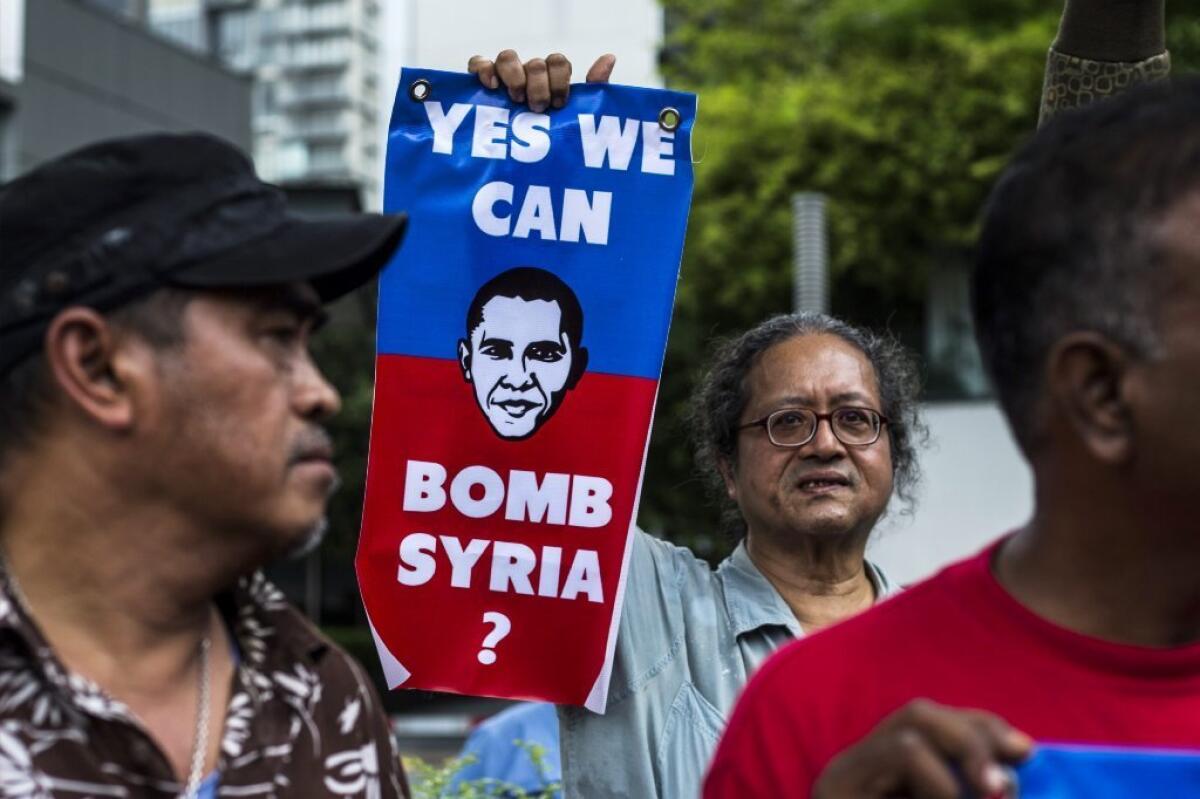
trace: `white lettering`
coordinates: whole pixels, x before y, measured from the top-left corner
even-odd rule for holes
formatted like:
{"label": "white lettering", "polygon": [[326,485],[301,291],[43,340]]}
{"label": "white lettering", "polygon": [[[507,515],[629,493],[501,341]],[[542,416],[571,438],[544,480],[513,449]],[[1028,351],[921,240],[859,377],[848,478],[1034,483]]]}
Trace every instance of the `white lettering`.
{"label": "white lettering", "polygon": [[513,186],[507,182],[495,181],[481,186],[474,198],[472,205],[473,219],[481,231],[492,236],[504,236],[509,234],[511,215],[500,216],[495,213],[495,206],[499,203],[507,203],[511,210],[513,199]]}
{"label": "white lettering", "polygon": [[436,562],[432,554],[436,549],[436,540],[432,535],[425,533],[415,533],[407,536],[401,541],[399,548],[399,557],[400,563],[396,579],[401,584],[413,586],[421,585],[429,581],[436,571]]}
{"label": "white lettering", "polygon": [[441,103],[434,101],[425,101],[423,105],[434,133],[433,152],[441,154],[451,154],[453,149],[453,138],[456,131],[472,108],[469,104],[456,103],[452,105],[448,114],[444,112]]}
{"label": "white lettering", "polygon": [[546,546],[542,548],[541,567],[538,584],[538,596],[554,598],[558,596],[558,584],[560,575],[562,551],[560,547]]}
{"label": "white lettering", "polygon": [[585,190],[567,188],[564,192],[563,210],[561,221],[561,241],[578,242],[581,230],[587,243],[607,245],[612,198],[612,192],[595,191],[591,203]]}
{"label": "white lettering", "polygon": [[612,484],[604,478],[578,475],[573,477],[570,504],[569,524],[573,526],[594,528],[608,525],[613,515],[609,504],[613,491]]}
{"label": "white lettering", "polygon": [[556,241],[553,206],[548,186],[531,185],[527,191],[515,226],[512,233],[513,237],[528,238],[530,232],[537,231],[543,240]]}
{"label": "white lettering", "polygon": [[530,595],[534,593],[529,577],[537,564],[537,557],[532,549],[524,544],[498,541],[493,543],[492,567],[489,584],[490,590],[497,592],[507,592],[509,584],[516,593]]}
{"label": "white lettering", "polygon": [[508,109],[500,107],[481,105],[475,107],[475,119],[472,144],[472,156],[479,158],[505,159],[507,155],[507,135]]}
{"label": "white lettering", "polygon": [[[398,583],[410,586],[419,586],[429,582],[437,572],[438,560],[435,556],[440,541],[450,568],[450,587],[470,590],[476,567],[481,563],[490,563],[490,572],[487,577],[488,589],[494,592],[534,595],[532,575],[536,572],[537,596],[573,600],[583,597],[592,602],[603,603],[603,588],[597,551],[583,549],[575,551],[569,572],[560,589],[559,582],[563,560],[563,548],[554,546],[542,546],[540,553],[523,543],[472,539],[464,546],[459,538],[448,535],[435,536],[427,533],[411,533],[403,538],[399,546]],[[489,544],[492,548],[491,558],[484,557]]]}
{"label": "white lettering", "polygon": [[[542,240],[551,241],[559,239],[556,223],[557,212],[549,186],[529,185],[519,203],[519,213],[513,226],[511,211],[517,204],[512,183],[493,181],[480,186],[472,202],[472,213],[475,223],[482,232],[492,236],[510,235],[520,238],[529,238],[531,233],[536,233]],[[587,192],[583,189],[563,189],[561,215],[561,241],[579,242],[581,233],[585,243],[607,245],[613,193],[604,191]],[[510,212],[506,214],[497,213],[496,206],[502,203],[507,204]]]}
{"label": "white lettering", "polygon": [[463,516],[476,519],[491,516],[503,510],[503,518],[509,521],[564,525],[589,528],[603,527],[611,522],[613,513],[610,503],[614,491],[612,483],[603,477],[550,472],[540,474],[533,471],[513,469],[504,477],[492,469],[481,465],[466,466],[455,474],[447,490],[448,471],[443,464],[410,459],[407,463],[402,508],[410,512],[433,512],[441,510],[449,503]]}
{"label": "white lettering", "polygon": [[639,125],[638,120],[631,119],[625,120],[623,127],[620,118],[613,116],[602,116],[598,128],[593,114],[580,114],[578,118],[585,165],[591,168],[602,168],[607,156],[609,168],[621,171],[627,170],[636,143]]}
{"label": "white lettering", "polygon": [[409,460],[407,464],[404,492],[403,509],[407,511],[422,512],[430,512],[439,510],[445,505],[446,497],[443,485],[447,476],[445,468],[439,463]]}
{"label": "white lettering", "polygon": [[569,475],[560,473],[546,473],[539,487],[535,471],[512,470],[509,474],[509,479],[505,518],[512,521],[530,521],[536,523],[565,524],[566,520],[569,489]]}
{"label": "white lettering", "polygon": [[564,583],[560,598],[565,599],[575,599],[581,594],[585,594],[590,602],[603,603],[603,595],[598,555],[594,550],[579,550],[576,554],[570,570]]}
{"label": "white lettering", "polygon": [[441,535],[440,540],[452,567],[451,580],[451,586],[458,588],[470,588],[471,574],[473,568],[488,546],[489,541],[478,539],[472,539],[464,550],[456,537]]}
{"label": "white lettering", "polygon": [[550,120],[548,115],[527,112],[518,114],[513,118],[511,127],[513,142],[510,152],[513,159],[523,163],[534,163],[542,160],[550,151]]}
{"label": "white lettering", "polygon": [[[503,481],[495,471],[483,466],[469,466],[456,475],[450,486],[450,496],[455,508],[464,515],[473,518],[482,518],[490,515],[498,510],[504,500],[505,491]],[[478,485],[483,488],[483,496],[478,499],[472,498],[472,488]]]}
{"label": "white lettering", "polygon": [[643,141],[641,171],[645,173],[664,175],[673,175],[675,170],[675,163],[673,159],[673,133],[665,130],[655,121],[643,121],[642,126],[642,137]]}

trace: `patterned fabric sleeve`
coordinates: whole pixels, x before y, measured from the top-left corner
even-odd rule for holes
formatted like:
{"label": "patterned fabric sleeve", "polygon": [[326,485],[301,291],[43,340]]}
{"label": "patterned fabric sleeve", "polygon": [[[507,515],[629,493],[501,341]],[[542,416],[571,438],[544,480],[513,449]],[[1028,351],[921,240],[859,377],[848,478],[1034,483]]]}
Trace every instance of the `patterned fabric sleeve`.
{"label": "patterned fabric sleeve", "polygon": [[1131,62],[1102,62],[1068,55],[1051,48],[1048,57],[1041,102],[1039,125],[1043,125],[1051,118],[1062,111],[1083,106],[1098,100],[1121,93],[1136,85],[1163,80],[1170,75],[1170,55],[1164,52],[1141,61]]}
{"label": "patterned fabric sleeve", "polygon": [[373,737],[376,743],[380,766],[381,788],[381,799],[410,799],[411,793],[401,761],[401,757],[391,730],[388,717],[373,686],[356,663],[356,671],[364,690],[371,698],[375,707],[372,717]]}
{"label": "patterned fabric sleeve", "polygon": [[[344,667],[350,672],[356,689],[346,697],[351,700],[339,716],[343,732],[349,731],[350,751],[363,753],[363,774],[377,774],[377,783],[370,779],[362,793],[350,792],[345,795],[367,799],[410,799],[410,791],[390,727],[389,720],[374,686],[360,664],[348,656],[338,653]],[[341,783],[346,784],[345,776],[356,776],[357,769],[352,760],[343,764]],[[343,795],[327,775],[326,788],[339,797]],[[354,780],[350,780],[350,787],[358,787]]]}

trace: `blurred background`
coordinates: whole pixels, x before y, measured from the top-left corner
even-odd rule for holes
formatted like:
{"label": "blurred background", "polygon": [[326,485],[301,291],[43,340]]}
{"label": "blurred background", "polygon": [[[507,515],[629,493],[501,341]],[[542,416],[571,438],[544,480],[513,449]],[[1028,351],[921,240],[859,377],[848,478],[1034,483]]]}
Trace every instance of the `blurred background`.
{"label": "blurred background", "polygon": [[[308,214],[380,209],[387,123],[401,65],[461,70],[470,56],[515,47],[524,58],[562,50],[581,76],[597,55],[614,52],[617,83],[687,89],[700,94],[700,116],[694,132],[695,194],[641,504],[639,524],[716,562],[731,549],[693,467],[685,407],[714,340],[793,307],[817,308],[894,334],[921,355],[931,444],[923,458],[924,483],[916,508],[895,507],[873,542],[871,555],[905,583],[922,577],[1024,520],[1031,506],[1030,478],[991,399],[974,347],[966,308],[967,268],[979,207],[1007,157],[1035,128],[1044,59],[1062,6],[1043,0],[553,0],[502,4],[475,0],[0,0],[0,179],[8,179],[47,159],[98,138],[157,129],[212,131],[252,152],[261,176],[284,187],[295,210]],[[345,397],[344,413],[333,424],[345,486],[332,505],[332,533],[323,549],[303,562],[279,565],[271,573],[295,601],[379,675],[360,609],[353,573],[372,397],[374,296],[369,289],[342,302],[316,344],[319,361]],[[439,754],[455,751],[470,722],[502,703],[397,691],[387,697],[408,752]],[[1172,0],[1169,41],[1177,71],[1200,58],[1200,0]]]}

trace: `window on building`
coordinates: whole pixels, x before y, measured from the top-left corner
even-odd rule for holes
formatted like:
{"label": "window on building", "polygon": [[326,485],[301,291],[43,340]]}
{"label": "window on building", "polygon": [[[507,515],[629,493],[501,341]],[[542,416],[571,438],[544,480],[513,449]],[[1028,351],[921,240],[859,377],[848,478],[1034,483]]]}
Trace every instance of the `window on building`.
{"label": "window on building", "polygon": [[310,170],[319,173],[344,173],[348,170],[344,154],[344,146],[340,143],[318,143],[309,145],[309,157],[308,161]]}
{"label": "window on building", "polygon": [[343,34],[334,34],[309,37],[299,41],[292,42],[289,61],[295,66],[307,68],[330,66],[345,63],[348,59],[350,54],[348,38]]}
{"label": "window on building", "polygon": [[12,116],[11,109],[5,102],[0,96],[0,183],[15,177],[17,170],[13,151],[15,145],[11,137],[11,120]]}
{"label": "window on building", "polygon": [[255,115],[266,115],[278,113],[278,94],[276,85],[272,82],[263,80],[255,81],[253,92],[253,107]]}
{"label": "window on building", "polygon": [[217,39],[214,49],[218,56],[235,69],[251,70],[261,62],[259,42],[259,25],[258,12],[252,9],[231,9],[221,13],[217,19],[216,28]]}

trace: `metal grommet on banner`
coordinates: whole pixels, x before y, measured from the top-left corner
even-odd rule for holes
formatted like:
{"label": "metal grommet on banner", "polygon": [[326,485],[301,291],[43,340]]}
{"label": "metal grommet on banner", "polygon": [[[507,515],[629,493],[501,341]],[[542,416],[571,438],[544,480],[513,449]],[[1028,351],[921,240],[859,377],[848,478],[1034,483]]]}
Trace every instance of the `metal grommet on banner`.
{"label": "metal grommet on banner", "polygon": [[408,92],[411,100],[419,102],[423,102],[431,96],[432,88],[430,82],[425,79],[417,79],[411,84]]}
{"label": "metal grommet on banner", "polygon": [[677,130],[681,122],[681,116],[677,109],[670,107],[665,107],[660,112],[658,118],[658,123],[663,130],[670,132]]}

